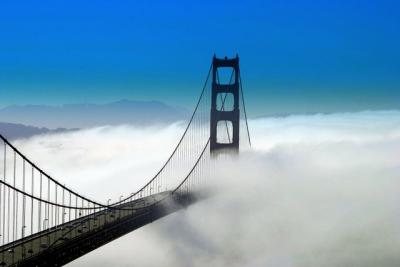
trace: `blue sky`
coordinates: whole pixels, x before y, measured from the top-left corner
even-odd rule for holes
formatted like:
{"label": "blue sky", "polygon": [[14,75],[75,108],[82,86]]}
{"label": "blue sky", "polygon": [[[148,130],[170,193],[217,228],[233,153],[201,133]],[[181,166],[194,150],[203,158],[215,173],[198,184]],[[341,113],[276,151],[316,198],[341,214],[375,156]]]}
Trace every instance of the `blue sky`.
{"label": "blue sky", "polygon": [[310,1],[208,1],[55,1],[13,1],[3,0],[0,4],[0,107],[13,104],[56,104],[81,102],[102,103],[122,99],[157,100],[190,108],[194,103],[200,90],[214,52],[219,56],[233,56],[238,52],[241,59],[241,70],[250,114],[254,116],[273,113],[324,111],[328,112],[373,109],[400,109],[400,3],[396,1]]}

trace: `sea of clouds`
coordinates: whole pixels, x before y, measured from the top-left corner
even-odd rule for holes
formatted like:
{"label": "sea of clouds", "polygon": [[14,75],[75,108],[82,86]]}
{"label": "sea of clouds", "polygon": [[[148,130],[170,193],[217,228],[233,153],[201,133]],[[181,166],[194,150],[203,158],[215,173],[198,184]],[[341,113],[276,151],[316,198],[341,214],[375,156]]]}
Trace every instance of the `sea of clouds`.
{"label": "sea of clouds", "polygon": [[[219,266],[316,267],[331,266],[400,266],[400,226],[400,111],[366,111],[354,113],[303,115],[254,119],[250,121],[253,145],[251,150],[242,152],[239,158],[225,159],[216,171],[213,184],[217,188],[215,196],[137,230],[90,253],[68,265],[72,266]],[[59,180],[78,191],[104,202],[109,198],[117,199],[121,195],[126,195],[143,185],[163,164],[184,130],[184,122],[167,126],[140,128],[132,126],[102,127],[61,134],[44,135],[14,142],[17,147]]]}

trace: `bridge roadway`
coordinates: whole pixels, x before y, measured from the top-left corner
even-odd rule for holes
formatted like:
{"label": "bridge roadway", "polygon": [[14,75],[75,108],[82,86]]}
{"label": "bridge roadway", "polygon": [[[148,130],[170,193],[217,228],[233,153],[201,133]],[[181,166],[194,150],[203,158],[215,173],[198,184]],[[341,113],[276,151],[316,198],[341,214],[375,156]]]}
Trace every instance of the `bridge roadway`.
{"label": "bridge roadway", "polygon": [[0,266],[61,266],[123,235],[186,206],[194,202],[195,198],[193,194],[188,194],[184,195],[168,191],[115,206],[118,209],[106,209],[77,219],[23,238],[8,244],[0,248]]}

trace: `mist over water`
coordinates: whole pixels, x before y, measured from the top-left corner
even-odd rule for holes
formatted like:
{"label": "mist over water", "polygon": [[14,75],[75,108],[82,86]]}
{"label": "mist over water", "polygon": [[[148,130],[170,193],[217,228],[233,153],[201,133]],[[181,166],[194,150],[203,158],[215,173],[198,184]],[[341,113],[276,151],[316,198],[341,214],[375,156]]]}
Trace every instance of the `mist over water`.
{"label": "mist over water", "polygon": [[[252,151],[243,151],[238,158],[227,159],[219,163],[212,185],[216,188],[216,194],[210,198],[144,227],[90,253],[67,266],[269,266],[273,267],[346,266],[398,266],[400,262],[398,250],[400,246],[400,111],[369,111],[356,113],[307,115],[250,120],[253,145]],[[16,146],[60,180],[78,191],[103,201],[110,197],[115,200],[122,194],[128,194],[138,188],[151,177],[165,161],[182,133],[184,125],[179,123],[165,127],[139,128],[127,126],[93,128],[70,133],[40,136],[15,142]]]}

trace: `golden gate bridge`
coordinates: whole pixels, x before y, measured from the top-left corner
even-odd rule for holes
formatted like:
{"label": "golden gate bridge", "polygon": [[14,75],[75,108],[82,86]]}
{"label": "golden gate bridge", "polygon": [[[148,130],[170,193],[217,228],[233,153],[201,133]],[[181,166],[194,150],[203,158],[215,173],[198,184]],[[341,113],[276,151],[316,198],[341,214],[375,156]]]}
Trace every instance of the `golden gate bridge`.
{"label": "golden gate bridge", "polygon": [[[85,196],[64,185],[38,166],[7,140],[4,136],[0,135],[0,191],[0,266],[61,266],[121,236],[191,204],[207,195],[207,181],[218,178],[213,176],[213,169],[220,156],[226,154],[238,154],[241,147],[251,146],[238,56],[231,58],[218,58],[214,55],[208,74],[195,108],[179,141],[166,161],[154,176],[138,190],[126,197],[114,202],[101,202]],[[238,138],[245,135],[248,138]]]}

